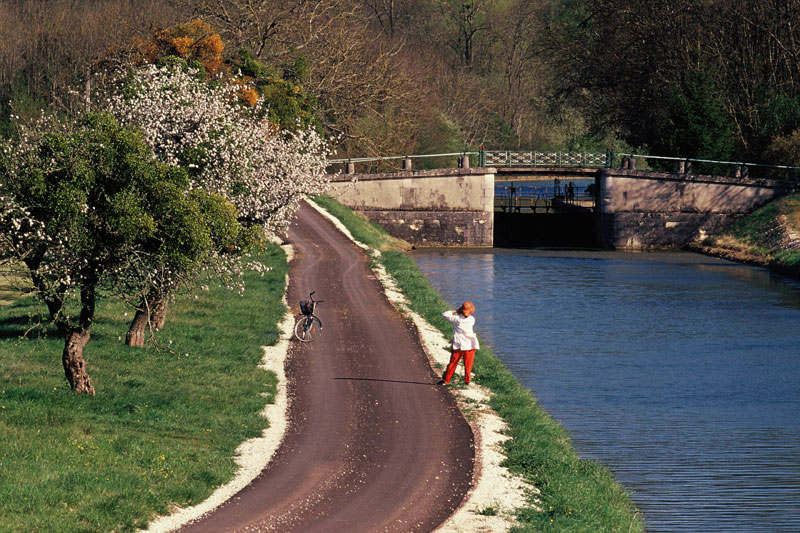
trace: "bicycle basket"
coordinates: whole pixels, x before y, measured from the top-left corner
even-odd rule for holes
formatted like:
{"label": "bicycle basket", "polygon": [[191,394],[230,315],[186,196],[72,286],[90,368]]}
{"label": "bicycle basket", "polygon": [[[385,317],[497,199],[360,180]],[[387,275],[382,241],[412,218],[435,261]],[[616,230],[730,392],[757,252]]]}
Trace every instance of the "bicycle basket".
{"label": "bicycle basket", "polygon": [[311,315],[313,312],[313,307],[310,301],[308,300],[301,300],[299,303],[301,311],[302,314],[307,315]]}

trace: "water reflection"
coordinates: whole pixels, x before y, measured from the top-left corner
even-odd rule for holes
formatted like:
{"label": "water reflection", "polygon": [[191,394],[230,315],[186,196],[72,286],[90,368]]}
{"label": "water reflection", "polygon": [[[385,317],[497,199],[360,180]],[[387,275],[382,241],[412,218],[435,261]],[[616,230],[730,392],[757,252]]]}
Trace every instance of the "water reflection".
{"label": "water reflection", "polygon": [[423,251],[414,252],[414,258],[429,279],[452,305],[468,298],[476,303],[477,330],[519,380],[533,391],[545,407],[573,433],[577,450],[610,466],[622,483],[634,491],[651,531],[753,531],[800,530],[800,334],[800,284],[759,269],[687,253],[635,253],[563,251]]}

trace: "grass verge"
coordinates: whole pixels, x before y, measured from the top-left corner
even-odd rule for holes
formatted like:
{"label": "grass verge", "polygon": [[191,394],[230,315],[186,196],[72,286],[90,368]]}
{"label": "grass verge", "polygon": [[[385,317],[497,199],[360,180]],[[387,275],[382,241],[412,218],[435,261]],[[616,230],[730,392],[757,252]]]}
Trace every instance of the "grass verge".
{"label": "grass verge", "polygon": [[273,245],[260,260],[272,269],[264,275],[246,274],[247,289],[243,297],[217,287],[171,304],[166,327],[157,335],[164,350],[129,348],[122,343],[133,313],[114,299],[102,300],[85,357],[97,393],[95,397],[73,395],[66,383],[60,361],[64,341],[55,334],[19,337],[31,321],[36,321],[41,309],[28,297],[0,309],[0,502],[0,531],[51,532],[132,531],[145,526],[150,516],[169,513],[169,502],[184,506],[196,504],[207,498],[215,488],[231,479],[235,473],[234,450],[243,440],[259,436],[268,423],[259,414],[275,392],[275,375],[258,368],[264,346],[278,341],[278,324],[285,310],[282,300],[288,266],[283,250]]}
{"label": "grass verge", "polygon": [[[518,473],[541,490],[538,503],[531,501],[529,506],[518,510],[519,531],[555,531],[588,532],[644,531],[644,524],[640,514],[635,509],[629,495],[616,481],[606,467],[593,461],[580,459],[573,448],[570,435],[538,403],[531,393],[523,387],[497,357],[488,348],[477,351],[473,379],[493,392],[492,407],[508,424],[511,437],[505,444],[506,466],[513,472]],[[392,245],[393,241],[382,229],[366,221],[328,197],[323,196],[316,199],[317,203],[339,218],[363,244],[381,251],[378,260],[395,279],[410,303],[411,308],[448,336],[452,335],[450,324],[440,315],[449,306],[428,282],[409,256]]]}

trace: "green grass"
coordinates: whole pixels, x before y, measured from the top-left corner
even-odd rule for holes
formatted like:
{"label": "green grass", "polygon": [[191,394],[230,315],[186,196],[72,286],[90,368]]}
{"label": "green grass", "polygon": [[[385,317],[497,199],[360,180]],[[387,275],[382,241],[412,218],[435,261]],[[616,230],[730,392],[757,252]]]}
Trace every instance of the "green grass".
{"label": "green grass", "polygon": [[25,296],[25,295],[31,287],[30,281],[23,276],[20,271],[11,264],[2,264],[0,267],[0,307],[6,306]]}
{"label": "green grass", "polygon": [[234,449],[245,439],[258,436],[268,424],[259,414],[276,390],[275,375],[258,368],[264,346],[278,341],[277,325],[285,309],[281,299],[285,291],[286,259],[280,247],[273,246],[261,260],[273,269],[263,276],[249,272],[244,297],[217,287],[171,304],[165,329],[157,335],[165,350],[129,348],[122,343],[133,312],[111,298],[100,302],[91,340],[84,353],[97,396],[79,396],[69,391],[60,362],[63,340],[49,333],[20,338],[30,321],[36,321],[40,308],[28,297],[0,309],[0,502],[0,531],[48,532],[131,531],[144,526],[152,515],[168,513],[171,502],[184,506],[200,503],[218,486],[231,479],[235,472]]}
{"label": "green grass", "polygon": [[[538,403],[531,393],[523,387],[497,357],[485,347],[476,353],[474,380],[493,391],[492,407],[509,424],[511,439],[505,443],[506,466],[512,471],[520,474],[541,490],[538,504],[532,500],[529,506],[517,511],[521,525],[516,531],[555,531],[588,532],[644,531],[644,522],[633,505],[630,496],[613,477],[607,468],[596,462],[579,458],[572,445],[570,435]],[[410,257],[405,252],[383,251],[379,260],[395,279],[414,310],[447,335],[452,337],[452,326],[440,315],[449,306],[431,286]],[[354,235],[386,233],[375,225],[369,230],[357,226],[365,223],[361,218],[348,216],[340,218]],[[336,202],[326,197],[320,204],[326,207]],[[336,215],[346,209],[339,205],[332,213]],[[382,242],[381,237],[371,242]]]}
{"label": "green grass", "polygon": [[763,257],[765,262],[772,269],[800,279],[800,250],[786,250],[781,247],[781,238],[785,235],[780,229],[782,225],[780,219],[796,234],[800,234],[800,194],[792,194],[769,203],[750,214],[738,220],[723,232],[716,241],[724,246],[741,249],[753,255]]}

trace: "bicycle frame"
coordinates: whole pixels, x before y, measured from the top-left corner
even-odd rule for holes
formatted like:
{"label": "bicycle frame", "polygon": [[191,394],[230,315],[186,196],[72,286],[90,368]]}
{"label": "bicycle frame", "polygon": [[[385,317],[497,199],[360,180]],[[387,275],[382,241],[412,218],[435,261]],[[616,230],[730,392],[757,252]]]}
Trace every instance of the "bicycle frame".
{"label": "bicycle frame", "polygon": [[[309,302],[304,305],[301,301],[301,307],[302,315],[295,324],[294,330],[294,334],[297,339],[302,342],[309,342],[313,341],[313,337],[322,332],[322,322],[314,313],[317,304],[323,301],[316,301],[312,298],[316,291],[312,291],[309,295]],[[318,326],[318,330],[314,325],[315,320]]]}

